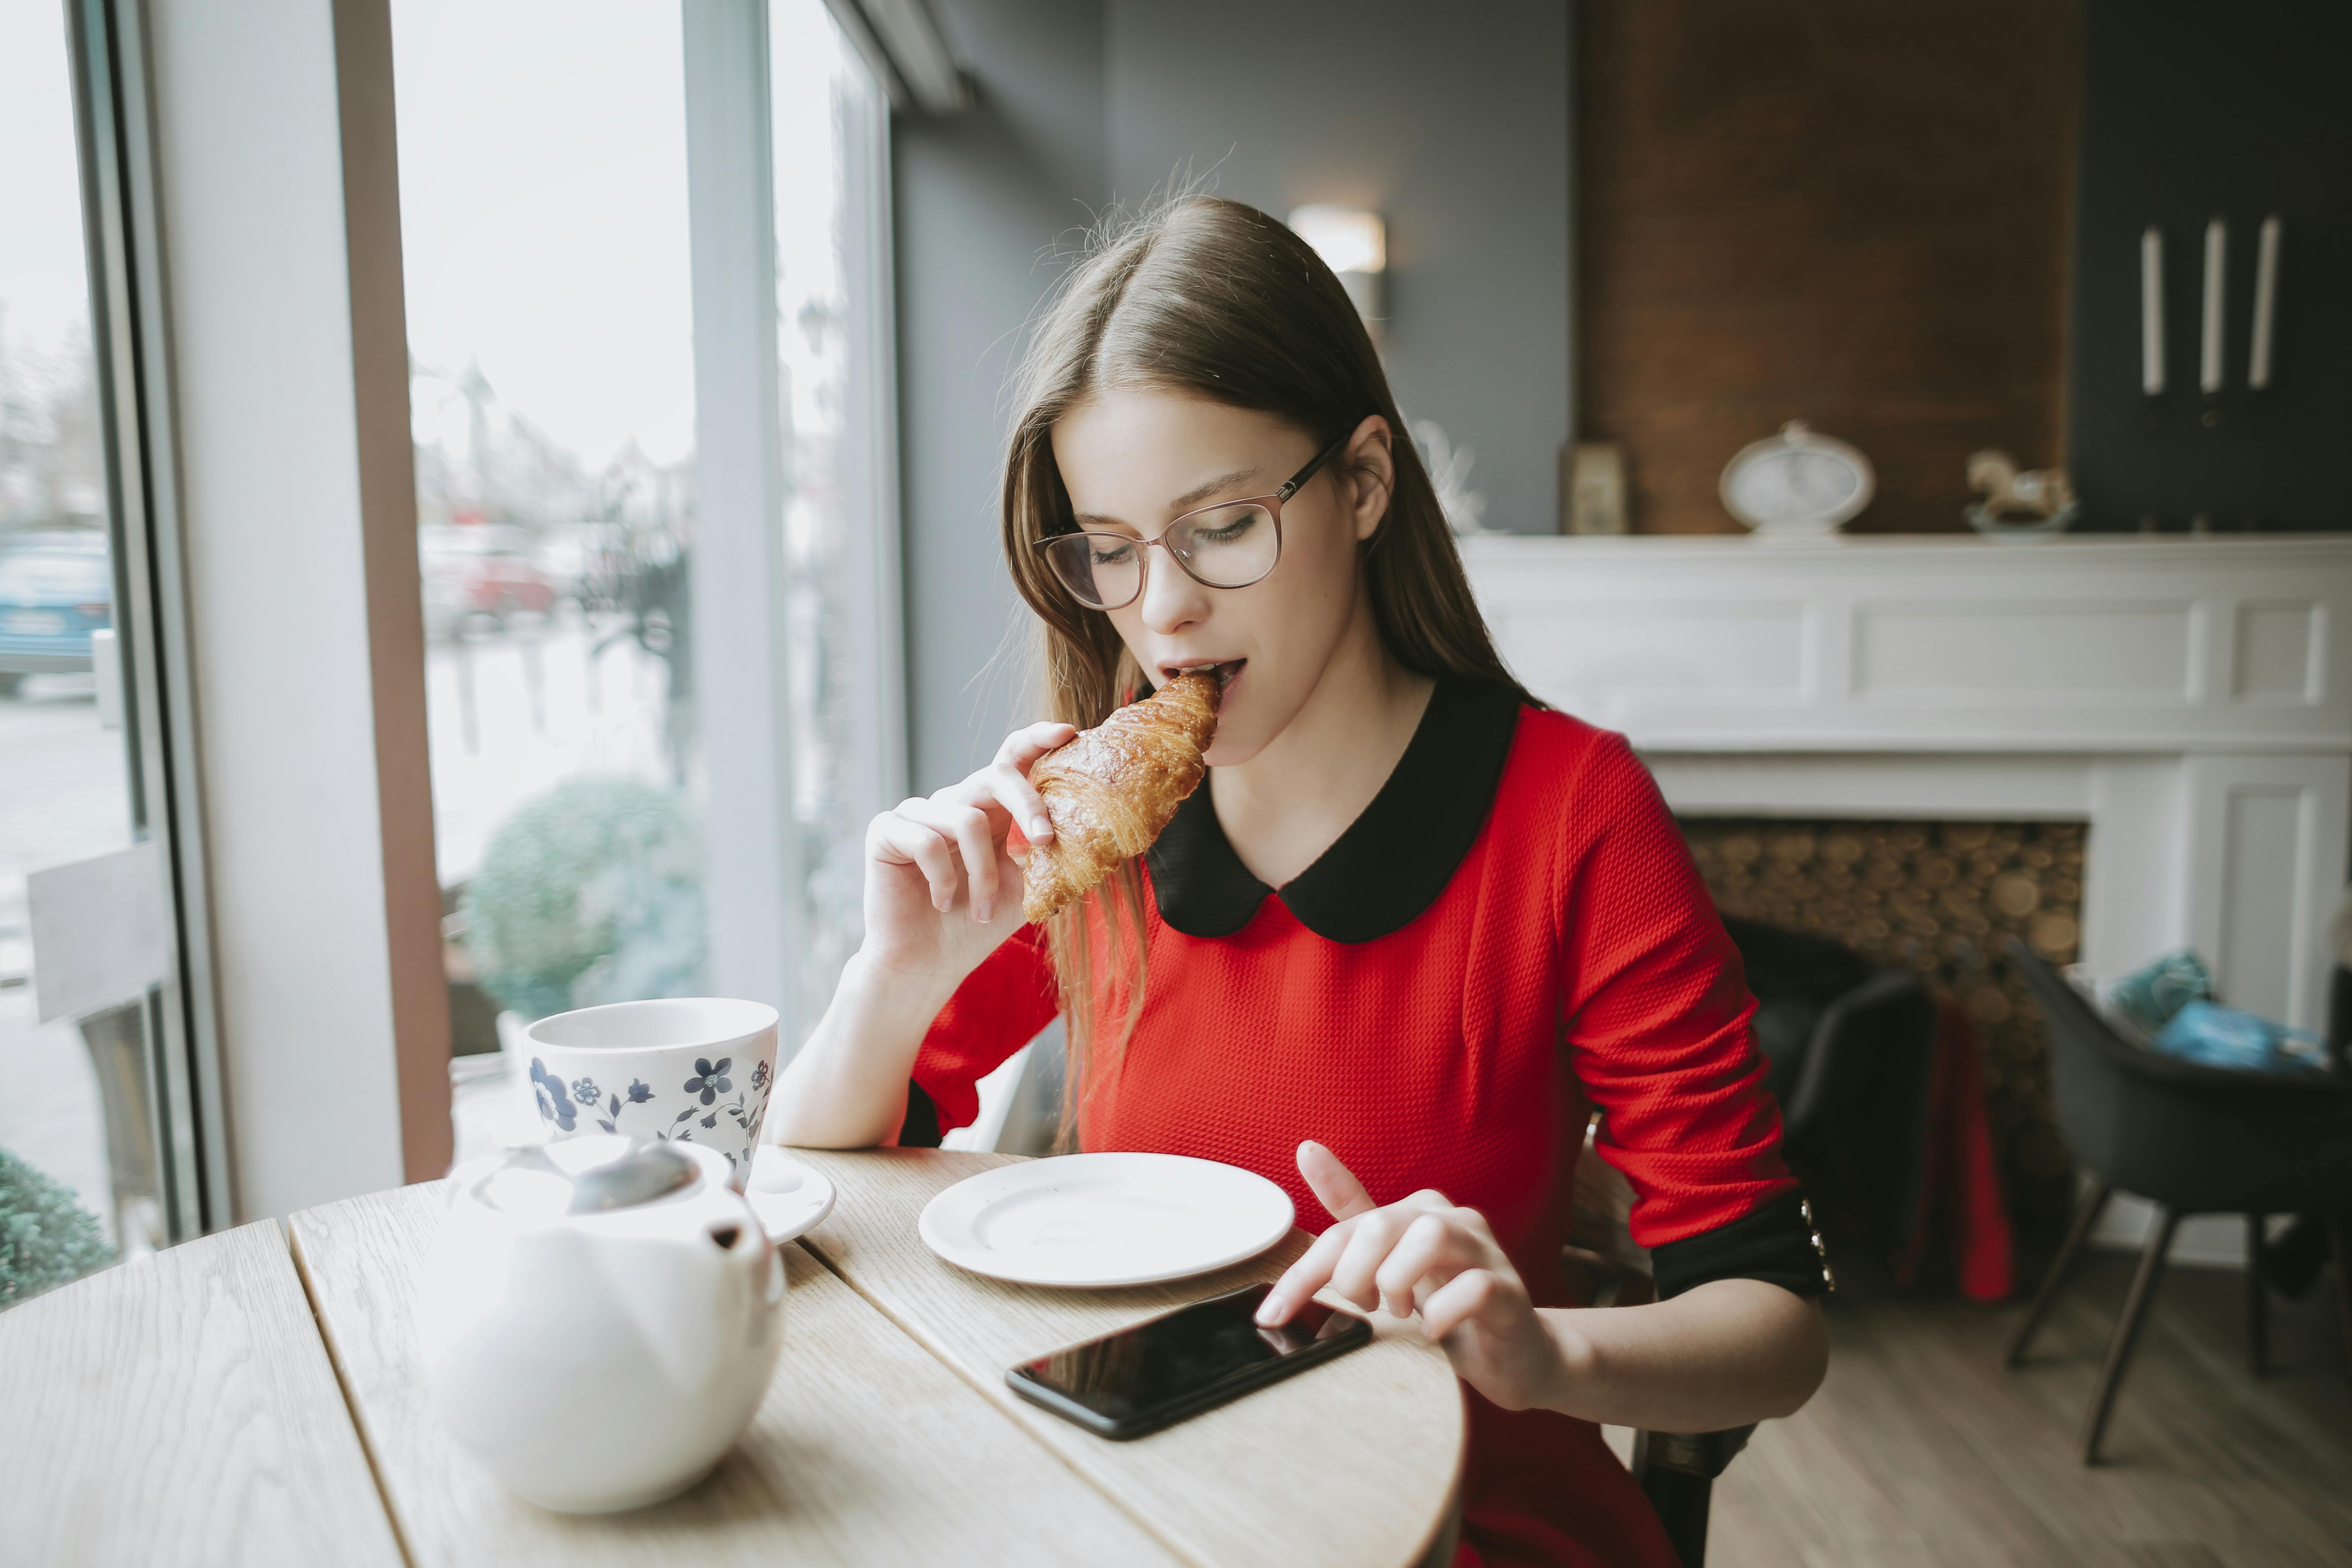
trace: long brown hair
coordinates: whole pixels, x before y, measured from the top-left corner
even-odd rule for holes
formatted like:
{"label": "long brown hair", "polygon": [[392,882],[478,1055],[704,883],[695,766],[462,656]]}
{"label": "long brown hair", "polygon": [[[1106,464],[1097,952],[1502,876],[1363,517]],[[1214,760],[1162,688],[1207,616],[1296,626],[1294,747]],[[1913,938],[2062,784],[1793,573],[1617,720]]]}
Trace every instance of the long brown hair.
{"label": "long brown hair", "polygon": [[[1181,194],[1136,213],[1106,220],[1042,311],[1014,383],[1015,409],[1002,489],[1003,545],[1017,589],[1043,623],[1043,700],[1048,717],[1085,729],[1097,724],[1150,678],[1134,665],[1107,614],[1077,604],[1032,546],[1034,540],[1076,526],[1049,439],[1054,423],[1091,395],[1114,388],[1176,391],[1285,419],[1320,447],[1377,413],[1391,428],[1394,479],[1387,515],[1360,552],[1370,605],[1385,649],[1408,669],[1429,676],[1463,676],[1517,687],[1497,655],[1474,600],[1433,487],[1407,433],[1366,328],[1338,279],[1303,239],[1260,210],[1213,196]],[[1062,1135],[1070,1140],[1089,1066],[1112,1067],[1142,1007],[1147,931],[1140,871],[1131,860],[1093,894],[1053,919],[1048,931],[1069,1039]],[[1097,1023],[1120,1017],[1116,1036],[1103,1037]]]}

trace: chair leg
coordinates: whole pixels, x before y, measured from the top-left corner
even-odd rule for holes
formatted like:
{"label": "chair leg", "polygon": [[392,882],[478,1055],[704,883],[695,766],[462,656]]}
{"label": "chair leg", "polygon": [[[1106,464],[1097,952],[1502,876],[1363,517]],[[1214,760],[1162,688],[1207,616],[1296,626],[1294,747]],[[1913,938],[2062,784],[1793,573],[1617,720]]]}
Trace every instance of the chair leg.
{"label": "chair leg", "polygon": [[2176,1211],[2157,1205],[2155,1221],[2112,1337],[2082,1434],[2083,1463],[2096,1463],[2099,1447],[2122,1377],[2152,1301],[2179,1217]]}
{"label": "chair leg", "polygon": [[1656,1512],[1681,1568],[1705,1568],[1712,1479],[1654,1468],[1639,1483]]}
{"label": "chair leg", "polygon": [[2008,1352],[2004,1363],[2011,1368],[2021,1364],[2032,1340],[2081,1257],[2086,1239],[2111,1195],[2113,1188],[2102,1181],[2078,1207],[2060,1248],[2053,1259]]}
{"label": "chair leg", "polygon": [[2339,1321],[2344,1339],[2347,1363],[2352,1365],[2352,1221],[2342,1217],[2332,1217],[2326,1223],[2337,1270]]}
{"label": "chair leg", "polygon": [[2266,1298],[2263,1268],[2266,1215],[2257,1213],[2247,1214],[2247,1294],[2248,1353],[2251,1374],[2257,1380],[2266,1375],[2268,1356]]}

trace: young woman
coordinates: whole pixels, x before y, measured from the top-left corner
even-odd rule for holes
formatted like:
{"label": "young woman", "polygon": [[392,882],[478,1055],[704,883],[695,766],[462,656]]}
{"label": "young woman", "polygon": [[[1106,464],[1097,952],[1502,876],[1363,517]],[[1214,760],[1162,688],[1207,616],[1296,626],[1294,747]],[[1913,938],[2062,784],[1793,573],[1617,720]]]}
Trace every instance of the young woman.
{"label": "young woman", "polygon": [[[1248,1167],[1286,1186],[1318,1240],[1275,1288],[1262,1316],[1278,1322],[1326,1285],[1357,1305],[1419,1318],[1471,1390],[1464,1564],[1673,1563],[1655,1518],[1593,1424],[1704,1432],[1791,1413],[1823,1375],[1822,1273],[1783,1163],[1738,963],[1650,779],[1621,738],[1533,703],[1495,654],[1365,329],[1330,271],[1280,223],[1232,202],[1192,197],[1134,222],[1078,268],[1040,322],[1024,370],[1003,492],[1003,543],[1016,584],[1043,623],[1048,710],[970,779],[877,817],[868,830],[865,939],[828,1013],[780,1084],[769,1124],[782,1142],[834,1147],[935,1140],[977,1113],[973,1085],[1060,1012],[1069,1024],[1074,1128],[1084,1148],[1183,1152]],[[1025,774],[1039,756],[1176,671],[1207,667],[1223,684],[1208,776],[1149,854],[1042,930],[1022,924],[1021,855],[1052,831]],[[1632,1183],[1633,1236],[1653,1250],[1661,1302],[1597,1310],[1572,1302],[1561,1269],[1572,1168],[1596,1108],[1600,1153]]]}

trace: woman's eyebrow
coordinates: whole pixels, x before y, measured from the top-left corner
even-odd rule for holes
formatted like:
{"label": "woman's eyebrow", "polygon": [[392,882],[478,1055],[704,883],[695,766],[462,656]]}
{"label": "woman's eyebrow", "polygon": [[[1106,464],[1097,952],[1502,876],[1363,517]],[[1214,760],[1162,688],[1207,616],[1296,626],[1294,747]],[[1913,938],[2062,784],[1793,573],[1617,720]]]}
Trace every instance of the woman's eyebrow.
{"label": "woman's eyebrow", "polygon": [[[1180,514],[1221,490],[1236,486],[1258,477],[1263,469],[1253,468],[1215,476],[1197,485],[1170,503],[1169,511]],[[1121,520],[1094,513],[1076,512],[1073,520],[1082,525],[1108,524],[1124,526]]]}
{"label": "woman's eyebrow", "polygon": [[1171,504],[1171,510],[1181,512],[1207,499],[1217,492],[1257,477],[1262,470],[1254,468],[1223,474],[1206,480],[1178,497]]}

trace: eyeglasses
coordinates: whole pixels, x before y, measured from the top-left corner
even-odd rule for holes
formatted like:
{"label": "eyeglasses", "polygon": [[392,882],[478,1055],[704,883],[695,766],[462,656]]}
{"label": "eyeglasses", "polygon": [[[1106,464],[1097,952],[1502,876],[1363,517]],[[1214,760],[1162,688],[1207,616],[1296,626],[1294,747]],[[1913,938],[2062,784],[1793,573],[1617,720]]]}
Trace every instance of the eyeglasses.
{"label": "eyeglasses", "polygon": [[1085,606],[1106,611],[1135,603],[1145,588],[1147,548],[1161,546],[1185,574],[1204,586],[1240,589],[1264,579],[1275,567],[1280,553],[1281,509],[1345,444],[1352,430],[1336,438],[1271,495],[1219,503],[1180,515],[1155,540],[1112,532],[1072,531],[1033,541],[1064,586]]}

